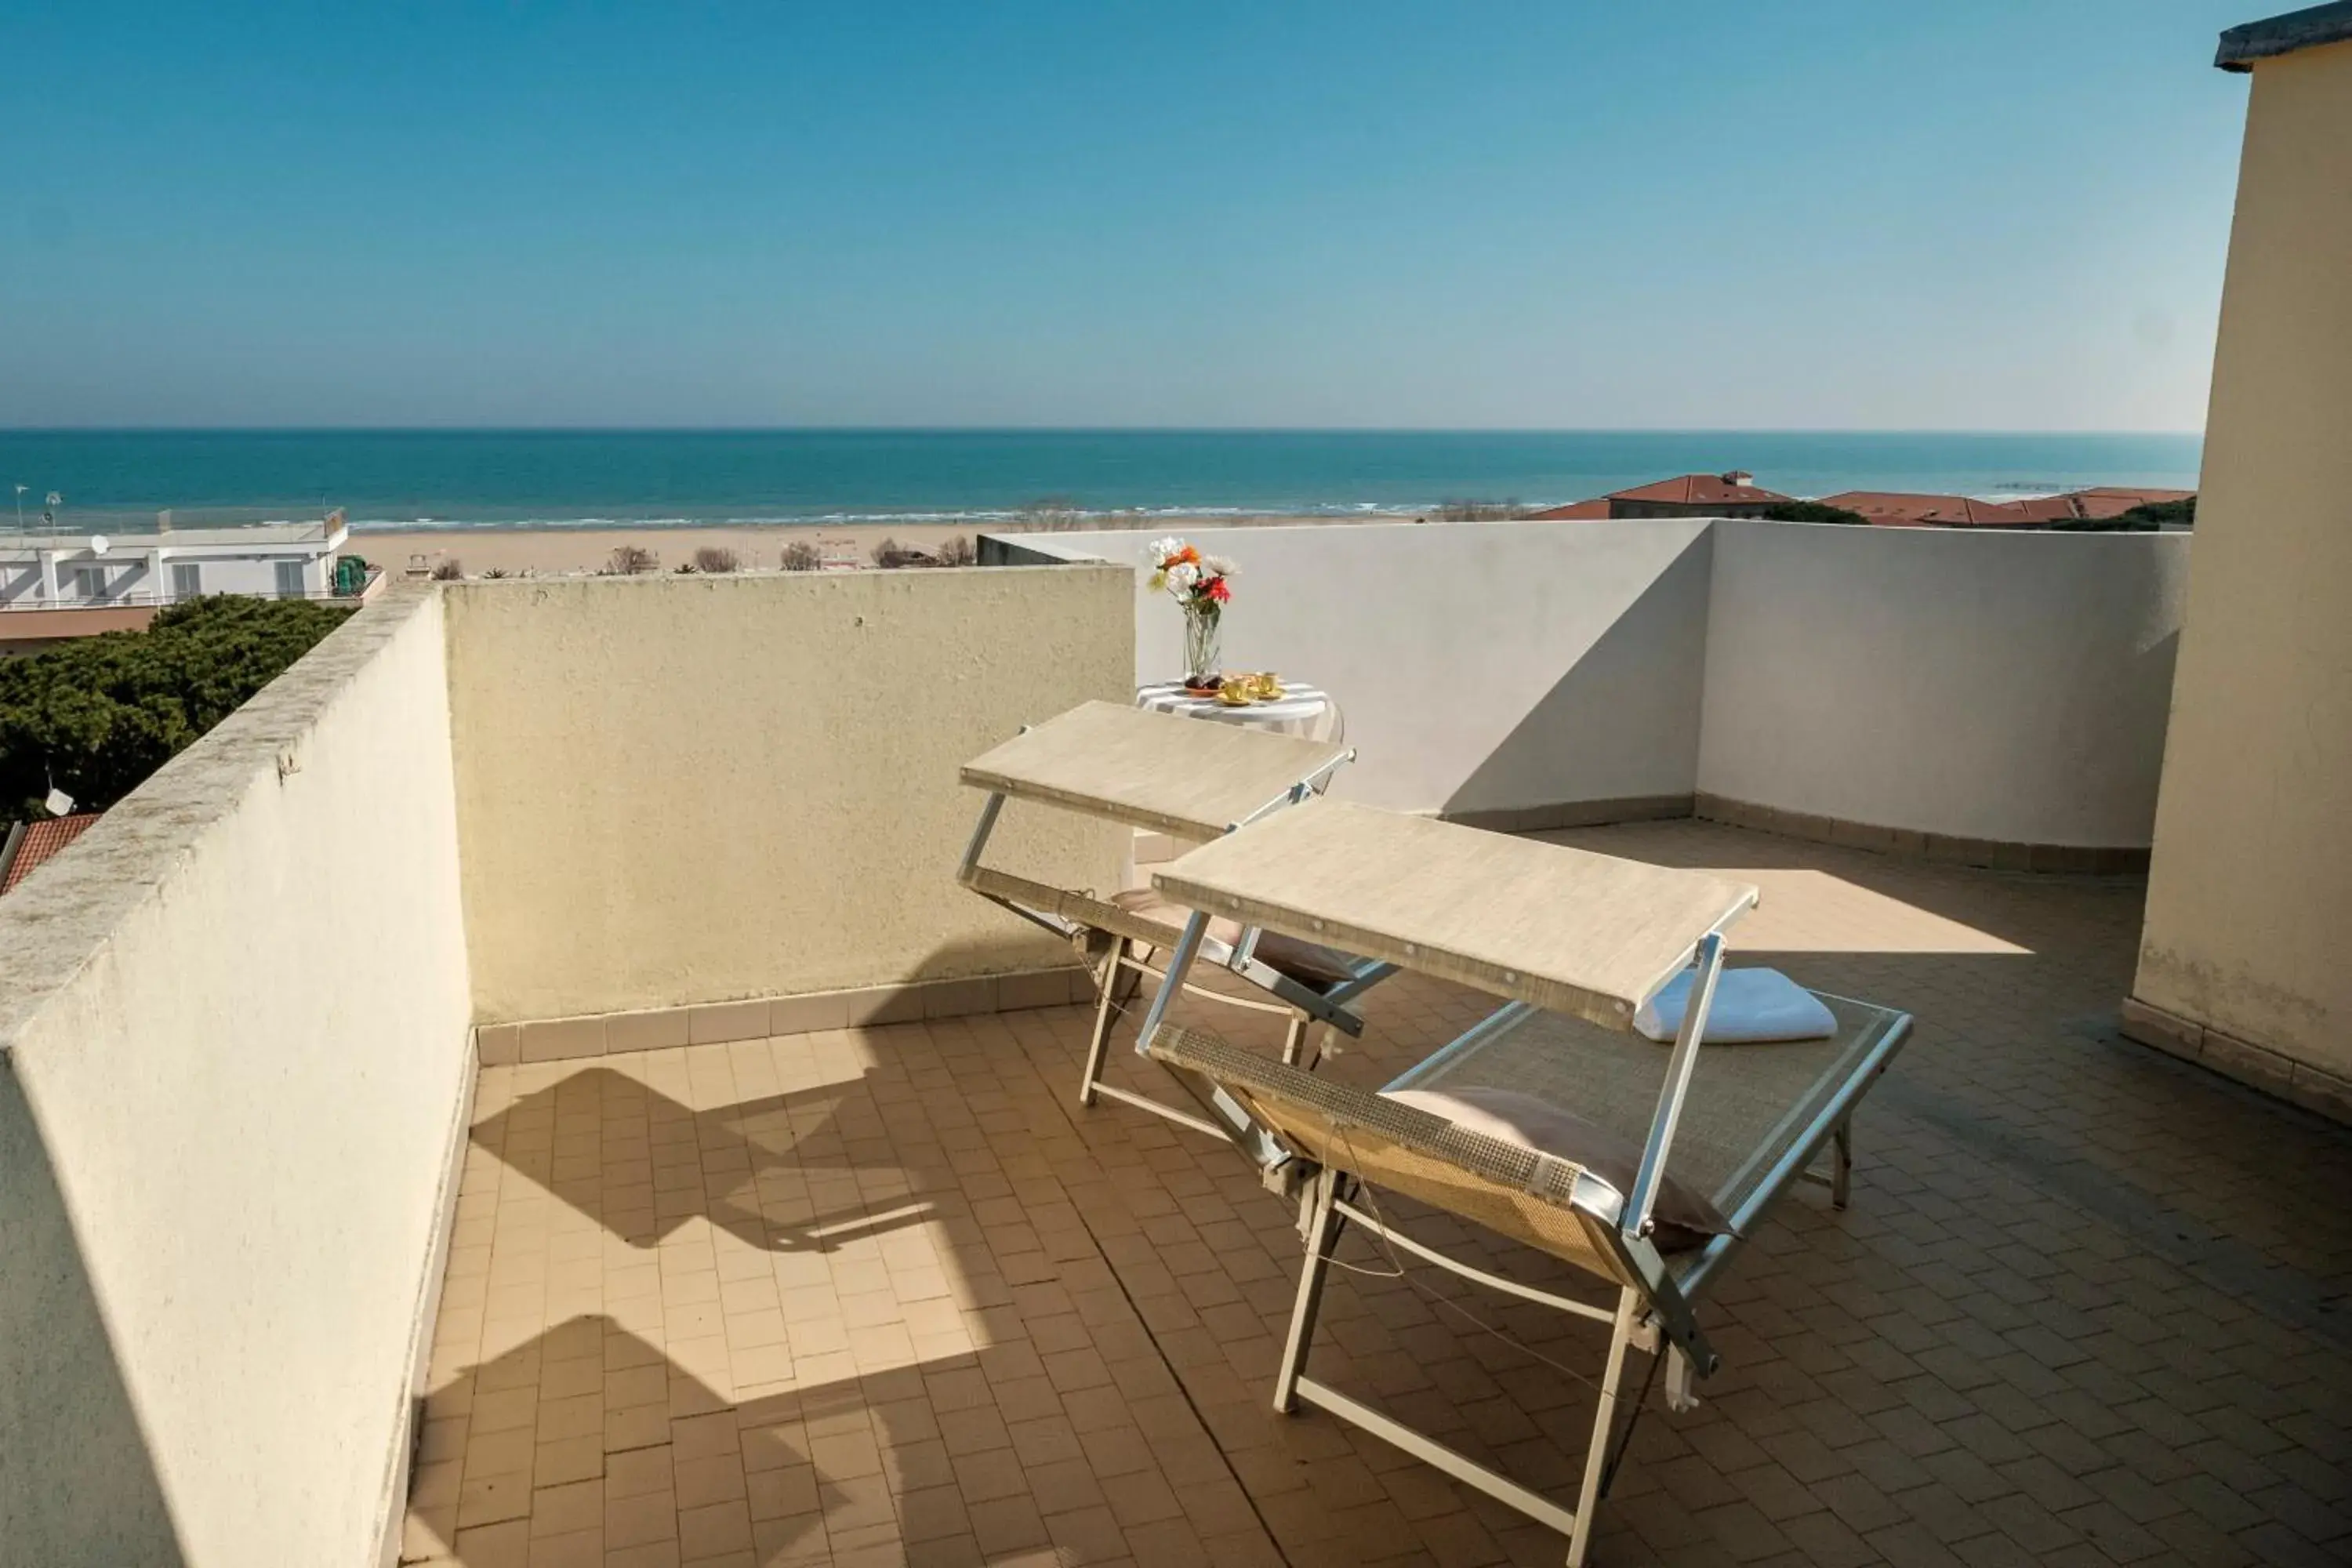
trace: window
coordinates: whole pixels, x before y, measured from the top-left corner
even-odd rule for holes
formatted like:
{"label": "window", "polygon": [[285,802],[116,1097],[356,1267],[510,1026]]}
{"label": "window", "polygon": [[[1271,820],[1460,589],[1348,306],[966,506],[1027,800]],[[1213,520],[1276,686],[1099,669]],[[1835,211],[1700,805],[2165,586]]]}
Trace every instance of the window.
{"label": "window", "polygon": [[107,595],[108,574],[106,567],[82,565],[72,567],[72,578],[76,596],[86,601],[101,600]]}
{"label": "window", "polygon": [[203,592],[201,564],[194,563],[174,563],[171,568],[172,595],[174,600],[184,600],[200,596]]}
{"label": "window", "polygon": [[297,598],[305,596],[304,563],[298,560],[281,560],[275,563],[277,593],[280,598]]}

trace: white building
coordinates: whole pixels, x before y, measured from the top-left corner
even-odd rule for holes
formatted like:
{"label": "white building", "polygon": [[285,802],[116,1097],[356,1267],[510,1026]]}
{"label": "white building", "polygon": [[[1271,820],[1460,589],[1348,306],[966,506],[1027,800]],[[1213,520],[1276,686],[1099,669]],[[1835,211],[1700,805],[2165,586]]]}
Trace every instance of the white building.
{"label": "white building", "polygon": [[[328,598],[337,596],[336,555],[349,536],[340,510],[319,521],[174,530],[168,512],[159,513],[151,532],[103,534],[0,534],[0,653],[17,652],[68,637],[110,630],[143,628],[158,607],[206,595],[245,594],[274,597]],[[376,580],[372,574],[360,596]]]}

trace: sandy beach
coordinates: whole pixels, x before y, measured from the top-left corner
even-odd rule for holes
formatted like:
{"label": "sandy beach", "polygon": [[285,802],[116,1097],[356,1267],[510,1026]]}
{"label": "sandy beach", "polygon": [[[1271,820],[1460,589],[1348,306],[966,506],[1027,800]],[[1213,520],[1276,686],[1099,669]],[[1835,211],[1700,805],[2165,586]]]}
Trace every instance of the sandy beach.
{"label": "sandy beach", "polygon": [[[353,531],[347,548],[394,576],[430,572],[452,562],[463,574],[553,575],[589,574],[608,568],[615,549],[631,544],[653,552],[663,573],[692,561],[699,549],[733,551],[740,570],[780,570],[786,543],[804,540],[816,547],[827,565],[867,565],[885,539],[933,553],[953,538],[975,539],[979,531],[1022,532],[1018,524],[877,523],[830,525],[769,525],[728,527],[499,528]],[[1361,520],[1271,516],[1151,517],[1150,527],[1179,534],[1190,528],[1303,524]],[[1122,519],[1105,517],[1101,527],[1136,527]]]}

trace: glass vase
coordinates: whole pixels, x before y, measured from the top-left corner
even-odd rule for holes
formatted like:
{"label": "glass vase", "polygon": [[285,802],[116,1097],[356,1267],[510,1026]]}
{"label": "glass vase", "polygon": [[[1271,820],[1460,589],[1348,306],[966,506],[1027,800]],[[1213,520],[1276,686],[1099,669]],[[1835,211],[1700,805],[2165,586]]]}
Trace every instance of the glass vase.
{"label": "glass vase", "polygon": [[1195,689],[1214,687],[1219,679],[1221,607],[1213,603],[1191,603],[1184,605],[1185,627],[1185,685]]}

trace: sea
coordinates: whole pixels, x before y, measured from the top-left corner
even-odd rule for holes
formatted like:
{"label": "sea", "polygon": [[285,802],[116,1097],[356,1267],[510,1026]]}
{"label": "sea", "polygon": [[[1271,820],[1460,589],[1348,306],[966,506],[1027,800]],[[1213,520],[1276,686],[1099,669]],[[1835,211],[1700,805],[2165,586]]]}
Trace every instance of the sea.
{"label": "sea", "polygon": [[1808,498],[1858,488],[2009,499],[2100,484],[2194,489],[2202,439],[2195,434],[1995,434],[1744,431],[1438,431],[909,429],[751,430],[0,430],[0,509],[15,501],[29,527],[49,510],[58,531],[122,527],[170,509],[175,526],[314,517],[341,507],[352,526],[440,529],[1006,521],[1042,505],[1099,514],[1417,516],[1452,501],[1560,504],[1687,471],[1748,470],[1765,487]]}

